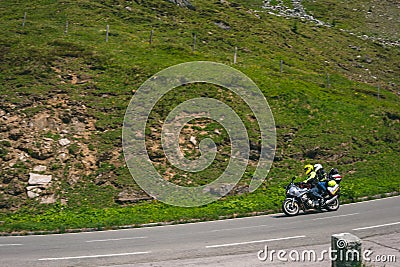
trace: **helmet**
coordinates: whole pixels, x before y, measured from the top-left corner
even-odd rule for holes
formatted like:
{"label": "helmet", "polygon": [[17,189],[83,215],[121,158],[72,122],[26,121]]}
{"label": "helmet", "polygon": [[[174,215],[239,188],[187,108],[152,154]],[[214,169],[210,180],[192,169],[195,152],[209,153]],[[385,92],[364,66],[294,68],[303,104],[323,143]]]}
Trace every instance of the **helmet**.
{"label": "helmet", "polygon": [[304,170],[306,175],[310,174],[314,169],[314,167],[310,164],[308,164],[304,166]]}
{"label": "helmet", "polygon": [[330,187],[333,187],[337,184],[334,180],[330,180],[328,183],[329,188]]}
{"label": "helmet", "polygon": [[321,164],[315,164],[314,166],[315,172],[319,172],[318,171],[323,169],[323,168]]}

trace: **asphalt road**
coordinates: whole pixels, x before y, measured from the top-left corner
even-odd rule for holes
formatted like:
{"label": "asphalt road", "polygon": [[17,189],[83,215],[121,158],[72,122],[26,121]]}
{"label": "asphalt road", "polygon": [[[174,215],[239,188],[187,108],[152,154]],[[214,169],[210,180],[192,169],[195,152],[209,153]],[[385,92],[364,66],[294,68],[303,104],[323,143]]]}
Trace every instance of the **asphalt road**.
{"label": "asphalt road", "polygon": [[[400,235],[400,196],[353,204],[343,205],[337,212],[313,212],[293,217],[287,217],[281,214],[177,225],[162,226],[109,231],[37,236],[20,236],[0,237],[0,266],[139,266],[195,266],[199,265],[214,266],[224,266],[223,261],[228,258],[234,259],[234,263],[229,266],[254,266],[254,262],[258,262],[257,253],[267,245],[269,249],[280,250],[302,249],[329,243],[332,234],[347,232],[352,233],[363,239],[373,236],[391,235],[396,236]],[[251,256],[253,264],[248,260]],[[396,250],[400,247],[398,242]]]}

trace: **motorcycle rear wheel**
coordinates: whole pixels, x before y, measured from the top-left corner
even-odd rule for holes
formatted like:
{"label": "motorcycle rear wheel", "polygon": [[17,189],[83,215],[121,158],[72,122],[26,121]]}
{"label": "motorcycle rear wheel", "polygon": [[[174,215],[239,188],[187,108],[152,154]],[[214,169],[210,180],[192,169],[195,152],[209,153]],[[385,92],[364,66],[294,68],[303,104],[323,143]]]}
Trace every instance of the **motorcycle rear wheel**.
{"label": "motorcycle rear wheel", "polygon": [[282,205],[282,209],[284,213],[288,216],[294,216],[298,214],[300,210],[300,207],[297,201],[293,201],[292,199],[285,199]]}

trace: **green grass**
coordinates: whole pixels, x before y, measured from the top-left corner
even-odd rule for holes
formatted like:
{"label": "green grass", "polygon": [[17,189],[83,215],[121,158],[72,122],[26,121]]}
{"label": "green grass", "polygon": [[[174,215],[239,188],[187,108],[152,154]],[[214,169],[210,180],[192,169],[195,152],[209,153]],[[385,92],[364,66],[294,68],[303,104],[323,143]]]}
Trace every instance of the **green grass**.
{"label": "green grass", "polygon": [[[69,100],[86,106],[87,116],[95,121],[95,128],[88,140],[77,139],[67,147],[71,158],[64,162],[56,161],[50,163],[49,170],[61,180],[55,187],[58,203],[51,205],[43,205],[34,200],[8,196],[7,191],[19,184],[26,185],[20,179],[28,174],[34,162],[19,162],[12,167],[4,167],[14,141],[2,135],[0,145],[1,181],[7,185],[0,190],[0,201],[2,209],[0,231],[7,232],[26,230],[31,231],[49,230],[64,231],[71,228],[110,228],[120,225],[138,225],[150,222],[204,220],[244,215],[254,212],[277,211],[284,197],[283,187],[293,175],[300,176],[304,163],[321,161],[326,169],[336,167],[344,175],[342,199],[346,201],[400,190],[399,173],[399,143],[400,139],[398,86],[400,82],[399,69],[400,56],[398,48],[383,46],[343,32],[339,28],[370,32],[370,27],[363,28],[365,20],[359,13],[353,14],[350,9],[366,1],[354,1],[344,6],[332,1],[315,2],[305,1],[306,8],[318,18],[329,22],[335,20],[335,27],[321,27],[298,20],[272,16],[261,12],[259,18],[248,12],[247,8],[257,9],[259,1],[237,1],[229,6],[203,0],[193,0],[196,11],[179,8],[163,0],[143,1],[142,5],[120,1],[62,1],[42,0],[15,4],[10,1],[0,2],[0,12],[4,21],[1,25],[0,53],[0,109],[31,118],[44,111],[52,111],[47,101],[59,94],[67,95]],[[247,74],[264,93],[274,115],[277,128],[277,145],[276,158],[265,183],[253,194],[231,195],[211,204],[196,208],[182,208],[169,206],[155,201],[147,201],[121,206],[114,201],[122,190],[141,192],[125,167],[121,144],[121,131],[125,110],[135,90],[146,80],[158,71],[175,64],[195,60],[206,60],[228,64]],[[258,125],[249,119],[251,112],[240,98],[229,95],[227,90],[201,84],[180,87],[160,100],[153,111],[148,122],[146,141],[148,145],[159,144],[159,137],[153,135],[150,127],[160,129],[161,123],[175,106],[188,99],[201,96],[216,98],[230,105],[244,122],[252,142],[257,143],[259,138]],[[230,144],[226,134],[216,123],[209,123],[205,129],[206,136],[198,134],[196,138],[212,137],[221,152],[209,168],[201,172],[188,175],[167,163],[158,162],[154,165],[162,174],[168,169],[174,173],[174,182],[185,186],[203,184],[211,180],[226,167]],[[85,143],[96,158],[96,169],[86,174],[82,166],[83,149],[77,145],[77,141]],[[85,84],[71,84],[68,77],[71,73],[89,79]],[[239,186],[247,185],[255,168],[249,165]],[[46,131],[40,136],[58,140],[62,137],[55,131]],[[80,178],[78,182],[67,181],[70,171],[78,171]],[[224,30],[215,25],[218,20],[230,25],[231,30]],[[233,64],[234,46],[238,46],[238,64]],[[196,51],[192,51],[192,33],[197,35]],[[105,42],[106,24],[110,25],[109,42]],[[25,27],[21,25],[24,12],[28,12]],[[153,44],[149,44],[149,34],[154,29]],[[197,150],[187,152],[190,158],[199,154]],[[64,36],[65,22],[69,20],[68,34]],[[378,83],[381,89],[379,100],[377,96]],[[60,113],[70,115],[59,106]],[[222,134],[217,136],[214,131],[218,128]],[[154,151],[155,155],[162,155],[162,151]],[[279,64],[284,61],[282,74]],[[326,12],[333,6],[335,12]],[[392,27],[382,24],[389,31]],[[125,9],[129,5],[133,11]],[[67,204],[59,204],[65,199]],[[96,181],[105,176],[102,182]]]}

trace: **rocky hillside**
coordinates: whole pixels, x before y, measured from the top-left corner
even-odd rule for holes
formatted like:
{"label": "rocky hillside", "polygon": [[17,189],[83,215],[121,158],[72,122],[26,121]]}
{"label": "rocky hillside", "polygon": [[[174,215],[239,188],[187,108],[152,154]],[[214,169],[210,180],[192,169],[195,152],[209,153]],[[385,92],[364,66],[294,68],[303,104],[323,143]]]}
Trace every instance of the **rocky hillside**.
{"label": "rocky hillside", "polygon": [[[386,180],[373,188],[373,194],[398,190],[398,172],[390,166],[399,165],[400,117],[399,109],[400,57],[398,46],[398,4],[394,1],[356,1],[352,3],[332,1],[238,1],[174,0],[134,1],[110,0],[88,1],[34,1],[16,5],[7,0],[0,3],[0,12],[4,21],[0,27],[0,63],[0,208],[4,211],[16,211],[22,208],[42,209],[47,204],[60,203],[67,207],[115,207],[151,199],[133,181],[125,165],[121,144],[121,129],[125,110],[136,89],[154,73],[174,64],[196,60],[206,60],[224,63],[239,69],[256,82],[267,98],[275,117],[278,135],[278,145],[275,162],[268,178],[268,186],[276,186],[289,176],[301,174],[302,163],[320,161],[330,167],[338,167],[349,179],[346,198],[354,198],[369,194],[370,190],[359,185],[380,173]],[[214,97],[231,104],[245,122],[251,137],[252,158],[244,179],[231,195],[244,194],[258,158],[260,147],[256,123],[243,102],[223,89],[198,85],[180,88],[178,93],[165,96],[153,112],[146,131],[149,154],[161,174],[170,181],[187,186],[205,184],[224,168],[229,157],[229,138],[223,128],[206,120],[193,122],[184,129],[180,141],[188,158],[198,156],[198,141],[210,136],[218,145],[221,152],[211,170],[194,174],[185,174],[167,162],[160,145],[160,130],[167,113],[178,103],[197,96]],[[381,17],[387,15],[394,21],[380,36]],[[233,64],[234,47],[237,47],[237,65]],[[195,50],[193,46],[193,35],[197,37]],[[376,21],[376,29],[371,26]]]}
{"label": "rocky hillside", "polygon": [[[23,104],[17,105],[3,103],[0,113],[2,139],[1,144],[1,164],[2,187],[3,191],[2,208],[10,208],[10,205],[17,206],[28,198],[38,199],[42,203],[54,203],[56,199],[55,193],[60,191],[61,181],[72,185],[84,175],[88,175],[96,170],[97,159],[94,146],[90,144],[90,137],[95,128],[95,120],[87,112],[87,108],[79,102],[69,100],[68,95],[60,93],[48,96],[43,100],[38,99],[33,101],[27,100]],[[73,83],[78,82],[73,76],[69,82]],[[61,197],[60,201],[67,201]]]}

